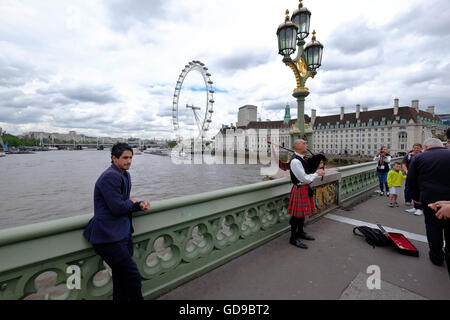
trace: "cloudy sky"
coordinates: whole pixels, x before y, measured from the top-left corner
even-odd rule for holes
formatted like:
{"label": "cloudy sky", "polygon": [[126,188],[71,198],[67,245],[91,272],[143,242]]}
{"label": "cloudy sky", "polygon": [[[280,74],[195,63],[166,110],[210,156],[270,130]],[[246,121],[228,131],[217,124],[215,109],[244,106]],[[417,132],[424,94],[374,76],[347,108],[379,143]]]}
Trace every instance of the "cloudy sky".
{"label": "cloudy sky", "polygon": [[[295,80],[291,70],[282,63],[277,51],[276,29],[284,20],[284,10],[294,11],[299,3],[295,0],[177,0],[139,0],[39,1],[1,0],[0,5],[0,127],[13,134],[42,130],[62,133],[72,130],[92,136],[159,138],[173,138],[172,111],[172,96],[180,72],[189,61],[200,60],[209,68],[216,93],[210,134],[215,134],[222,123],[236,123],[238,107],[248,104],[256,105],[261,119],[282,120],[285,103],[291,104],[291,114],[296,118],[296,103],[292,96]],[[339,0],[304,0],[304,5],[312,11],[311,28],[317,30],[317,39],[325,45],[322,65],[315,78],[306,81],[310,92],[305,109],[307,114],[313,107],[321,115],[336,114],[344,105],[346,112],[353,112],[356,104],[372,109],[392,107],[394,98],[399,97],[401,106],[411,105],[411,100],[418,99],[421,109],[434,104],[437,113],[450,113],[450,2],[446,0]],[[184,108],[187,102],[205,109],[205,95],[200,74],[191,72],[186,77],[180,99],[180,116],[194,124],[192,110]]]}

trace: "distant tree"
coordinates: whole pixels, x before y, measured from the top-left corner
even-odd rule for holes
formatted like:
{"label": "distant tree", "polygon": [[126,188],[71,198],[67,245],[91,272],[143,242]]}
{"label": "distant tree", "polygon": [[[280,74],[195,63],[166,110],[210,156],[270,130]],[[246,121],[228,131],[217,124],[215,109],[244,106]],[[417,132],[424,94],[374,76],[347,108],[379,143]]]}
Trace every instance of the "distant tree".
{"label": "distant tree", "polygon": [[168,144],[169,149],[170,148],[174,148],[177,144],[177,142],[175,141],[169,141]]}
{"label": "distant tree", "polygon": [[18,147],[21,143],[20,144],[20,139],[16,136],[9,134],[6,133],[2,135],[2,138],[5,144],[7,143],[9,147]]}

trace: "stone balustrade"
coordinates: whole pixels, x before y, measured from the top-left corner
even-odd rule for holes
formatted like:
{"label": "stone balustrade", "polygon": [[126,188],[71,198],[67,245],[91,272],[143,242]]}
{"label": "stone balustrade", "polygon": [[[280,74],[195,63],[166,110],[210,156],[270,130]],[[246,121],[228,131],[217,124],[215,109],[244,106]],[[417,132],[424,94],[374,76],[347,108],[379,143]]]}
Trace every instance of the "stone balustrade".
{"label": "stone balustrade", "polygon": [[[289,177],[161,201],[154,201],[149,212],[139,212],[134,215],[134,259],[142,275],[142,293],[148,298],[153,298],[234,258],[280,235],[289,229],[287,210],[291,185]],[[0,300],[37,299],[110,299],[112,295],[112,282],[110,269],[94,251],[92,247],[82,236],[83,229],[93,214],[89,214],[8,229],[0,230]],[[377,185],[374,162],[330,170],[323,179],[316,179],[313,185],[319,213],[309,218],[315,219],[338,205],[339,201],[346,200]],[[69,289],[67,283],[72,277],[73,270],[80,270],[80,288]]]}

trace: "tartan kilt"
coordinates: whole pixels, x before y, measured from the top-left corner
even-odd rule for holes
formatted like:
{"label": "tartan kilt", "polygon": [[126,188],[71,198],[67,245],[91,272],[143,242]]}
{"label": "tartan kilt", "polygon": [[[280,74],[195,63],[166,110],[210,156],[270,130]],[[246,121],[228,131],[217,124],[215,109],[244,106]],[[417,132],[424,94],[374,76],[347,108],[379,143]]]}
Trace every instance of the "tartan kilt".
{"label": "tartan kilt", "polygon": [[315,205],[314,197],[309,197],[308,190],[309,184],[301,185],[296,185],[294,184],[291,190],[290,198],[287,213],[292,216],[299,218],[310,216],[318,211]]}

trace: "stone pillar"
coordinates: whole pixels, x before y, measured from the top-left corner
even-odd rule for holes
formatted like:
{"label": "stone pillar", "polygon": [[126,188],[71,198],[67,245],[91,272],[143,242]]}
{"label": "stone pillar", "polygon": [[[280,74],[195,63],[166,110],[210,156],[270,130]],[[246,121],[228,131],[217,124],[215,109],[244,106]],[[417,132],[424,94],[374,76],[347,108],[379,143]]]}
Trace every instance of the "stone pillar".
{"label": "stone pillar", "polygon": [[343,121],[344,117],[344,106],[341,107],[340,117],[340,121]]}
{"label": "stone pillar", "polygon": [[359,119],[360,111],[360,104],[357,104],[356,107],[356,119]]}
{"label": "stone pillar", "polygon": [[433,106],[429,106],[426,111],[430,113],[434,116],[435,114],[435,107]]}

